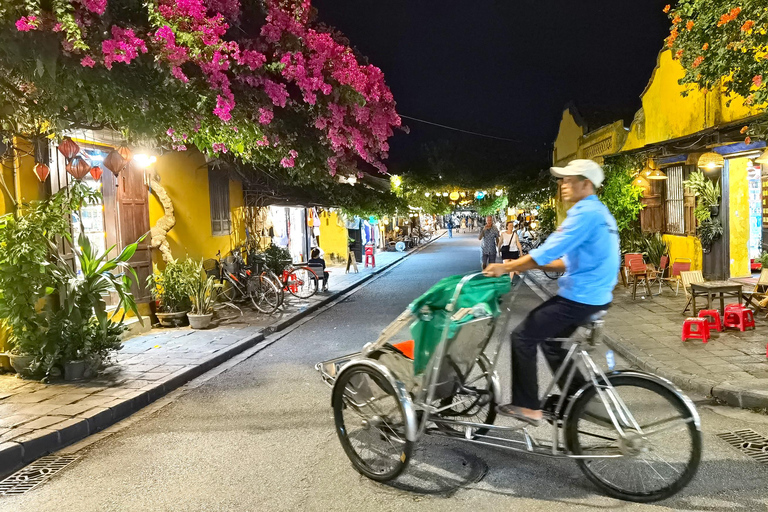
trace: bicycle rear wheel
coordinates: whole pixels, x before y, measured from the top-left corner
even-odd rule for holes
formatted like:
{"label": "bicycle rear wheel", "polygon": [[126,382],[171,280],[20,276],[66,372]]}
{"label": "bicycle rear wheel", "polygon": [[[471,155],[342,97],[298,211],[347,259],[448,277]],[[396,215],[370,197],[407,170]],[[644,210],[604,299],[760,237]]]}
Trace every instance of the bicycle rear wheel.
{"label": "bicycle rear wheel", "polygon": [[574,455],[615,456],[615,458],[576,459],[580,468],[591,481],[609,495],[624,500],[639,502],[652,502],[670,497],[687,485],[696,473],[701,458],[702,438],[696,415],[682,396],[649,377],[638,375],[616,375],[608,379],[636,422],[636,427],[627,417],[620,423],[625,436],[620,435],[608,417],[607,411],[594,386],[586,389],[577,399],[568,416],[565,435],[568,448]]}
{"label": "bicycle rear wheel", "polygon": [[562,276],[564,272],[550,271],[544,270],[546,271],[543,271],[544,275],[550,279],[555,280]]}
{"label": "bicycle rear wheel", "polygon": [[292,270],[285,284],[289,292],[296,297],[303,299],[307,299],[314,295],[318,289],[318,277],[309,267],[297,267]]}

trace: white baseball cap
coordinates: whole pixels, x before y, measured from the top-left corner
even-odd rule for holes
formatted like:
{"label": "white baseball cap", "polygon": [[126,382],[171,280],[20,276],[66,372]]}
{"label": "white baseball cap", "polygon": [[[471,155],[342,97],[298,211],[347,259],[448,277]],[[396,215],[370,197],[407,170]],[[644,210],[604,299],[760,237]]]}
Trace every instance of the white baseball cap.
{"label": "white baseball cap", "polygon": [[560,178],[568,176],[581,176],[591,181],[596,189],[600,186],[604,179],[604,173],[602,167],[594,161],[586,159],[578,159],[570,161],[565,167],[551,167],[550,171],[553,176]]}

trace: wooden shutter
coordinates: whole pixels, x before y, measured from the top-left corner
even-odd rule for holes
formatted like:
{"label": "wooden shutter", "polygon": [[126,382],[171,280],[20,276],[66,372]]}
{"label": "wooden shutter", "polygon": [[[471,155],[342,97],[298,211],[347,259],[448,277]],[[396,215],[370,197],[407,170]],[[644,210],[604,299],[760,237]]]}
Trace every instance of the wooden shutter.
{"label": "wooden shutter", "polygon": [[209,169],[208,173],[209,181],[210,212],[211,216],[212,236],[220,236],[229,235],[231,231],[229,196],[229,178],[227,172],[220,170]]}
{"label": "wooden shutter", "polygon": [[665,169],[667,177],[666,184],[666,228],[664,232],[679,235],[683,234],[685,230],[683,171],[683,166],[676,166]]}
{"label": "wooden shutter", "polygon": [[663,192],[664,186],[662,180],[651,180],[649,189],[645,193],[642,202],[644,206],[640,213],[641,228],[643,232],[663,232],[665,225],[664,198]]}
{"label": "wooden shutter", "polygon": [[[144,181],[144,170],[135,165],[131,162],[120,174],[117,178],[118,185],[115,190],[118,216],[118,226],[117,241],[119,250],[135,242],[150,230],[149,221],[149,202],[148,189]],[[150,246],[150,237],[146,236],[142,242],[138,244],[137,251],[129,262],[136,273],[138,278],[138,283],[134,283],[132,292],[137,302],[147,302],[151,299],[145,283],[152,270],[152,264]],[[110,174],[105,171],[104,176]],[[105,197],[105,207],[107,202]]]}

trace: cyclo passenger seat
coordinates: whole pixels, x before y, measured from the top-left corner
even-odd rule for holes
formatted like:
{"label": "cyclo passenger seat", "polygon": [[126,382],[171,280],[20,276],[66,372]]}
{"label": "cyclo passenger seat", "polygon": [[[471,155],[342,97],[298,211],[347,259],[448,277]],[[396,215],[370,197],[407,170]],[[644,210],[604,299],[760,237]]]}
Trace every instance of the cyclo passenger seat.
{"label": "cyclo passenger seat", "polygon": [[589,316],[580,326],[586,328],[587,332],[584,339],[592,346],[593,346],[602,339],[604,328],[604,318],[607,314],[607,310],[601,310]]}

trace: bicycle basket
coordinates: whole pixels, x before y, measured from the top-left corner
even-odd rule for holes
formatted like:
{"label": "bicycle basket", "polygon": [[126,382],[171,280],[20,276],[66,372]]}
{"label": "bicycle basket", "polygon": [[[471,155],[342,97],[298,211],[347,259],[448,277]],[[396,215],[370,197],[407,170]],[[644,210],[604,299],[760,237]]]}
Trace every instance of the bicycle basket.
{"label": "bicycle basket", "polygon": [[219,262],[215,259],[208,259],[204,260],[202,266],[206,276],[211,276],[215,278],[219,278],[220,276]]}
{"label": "bicycle basket", "polygon": [[229,255],[222,260],[222,265],[224,269],[227,273],[236,275],[239,274],[240,268],[240,264],[236,257],[232,255]]}

